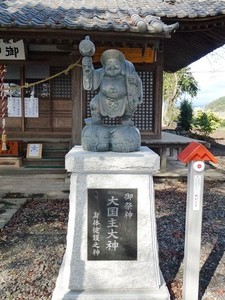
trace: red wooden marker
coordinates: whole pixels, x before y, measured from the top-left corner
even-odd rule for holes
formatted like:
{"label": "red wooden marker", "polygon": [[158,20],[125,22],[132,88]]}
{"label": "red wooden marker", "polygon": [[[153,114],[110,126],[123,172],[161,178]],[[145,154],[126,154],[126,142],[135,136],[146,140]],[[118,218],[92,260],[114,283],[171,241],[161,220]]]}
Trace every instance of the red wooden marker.
{"label": "red wooden marker", "polygon": [[185,163],[189,163],[191,161],[211,161],[215,163],[218,163],[218,160],[213,155],[206,147],[201,144],[197,142],[191,142],[187,147],[183,149],[178,156],[178,158],[181,162]]}

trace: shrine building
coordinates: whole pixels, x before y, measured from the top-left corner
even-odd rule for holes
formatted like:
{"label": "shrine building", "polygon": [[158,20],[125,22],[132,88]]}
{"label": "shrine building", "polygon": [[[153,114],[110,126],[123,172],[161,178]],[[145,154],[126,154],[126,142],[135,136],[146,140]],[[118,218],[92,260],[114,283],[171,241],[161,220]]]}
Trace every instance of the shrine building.
{"label": "shrine building", "polygon": [[79,51],[79,43],[88,35],[96,48],[96,52],[93,58],[96,68],[101,66],[99,60],[102,52],[107,49],[118,49],[123,52],[127,60],[132,61],[143,83],[143,104],[139,106],[133,117],[135,126],[139,128],[143,142],[162,138],[162,99],[163,71],[174,72],[188,65],[221,46],[225,43],[225,2],[221,0],[216,1],[184,0],[112,0],[108,1],[98,0],[79,1],[75,0],[66,1],[56,0],[9,0],[0,2],[0,51],[1,81],[4,86],[5,102],[1,99],[0,110],[0,117],[6,121],[2,123],[7,135],[7,141],[19,141],[24,152],[29,142],[57,141],[62,140],[68,141],[68,147],[80,144],[81,132],[84,125],[84,119],[90,115],[89,103],[94,94],[83,89],[82,79],[81,58]]}

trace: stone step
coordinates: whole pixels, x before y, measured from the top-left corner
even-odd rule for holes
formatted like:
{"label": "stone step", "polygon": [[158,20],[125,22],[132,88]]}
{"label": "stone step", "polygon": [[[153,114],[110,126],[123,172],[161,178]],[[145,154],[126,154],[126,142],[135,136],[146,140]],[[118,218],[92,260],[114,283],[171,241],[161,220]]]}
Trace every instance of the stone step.
{"label": "stone step", "polygon": [[[70,148],[70,143],[71,145],[70,139],[64,139],[62,138],[58,139],[38,138],[40,139],[34,138],[27,138],[23,140],[21,149],[23,150],[18,157],[10,157],[2,156],[0,163],[0,168],[10,168],[14,169],[16,167],[20,167],[38,169],[38,168],[43,169],[47,169],[51,168],[56,169],[65,169],[65,155],[69,152]],[[42,153],[41,158],[27,158],[27,144],[42,144]]]}
{"label": "stone step", "polygon": [[17,176],[21,178],[22,177],[27,177],[34,176],[39,178],[43,178],[43,176],[46,178],[66,178],[69,176],[64,168],[58,168],[48,167],[44,168],[38,167],[23,167],[19,168],[0,168],[0,177],[4,176],[5,177],[17,177]]}
{"label": "stone step", "polygon": [[52,141],[39,141],[35,142],[31,141],[27,141],[23,142],[23,149],[26,150],[27,146],[27,144],[36,144],[34,143],[42,144],[43,148],[44,149],[61,150],[69,150],[70,145],[69,141],[56,141],[50,140]]}
{"label": "stone step", "polygon": [[[45,139],[43,140],[39,140],[34,142],[33,140],[26,140],[23,144],[23,154],[24,152],[23,166],[26,168],[64,168],[65,166],[65,156],[68,152],[70,147],[70,140],[64,139]],[[42,157],[40,158],[30,159],[32,158],[26,158],[27,146],[30,143],[37,143],[42,144]]]}
{"label": "stone step", "polygon": [[67,149],[44,149],[42,153],[43,153],[43,157],[46,158],[58,158],[56,157],[61,158],[65,158],[65,155],[70,151]]}
{"label": "stone step", "polygon": [[62,158],[54,157],[56,158],[47,158],[43,157],[45,158],[30,159],[32,158],[24,158],[23,161],[23,166],[26,167],[36,167],[49,168],[47,167],[64,168],[65,166],[65,161],[64,157]]}

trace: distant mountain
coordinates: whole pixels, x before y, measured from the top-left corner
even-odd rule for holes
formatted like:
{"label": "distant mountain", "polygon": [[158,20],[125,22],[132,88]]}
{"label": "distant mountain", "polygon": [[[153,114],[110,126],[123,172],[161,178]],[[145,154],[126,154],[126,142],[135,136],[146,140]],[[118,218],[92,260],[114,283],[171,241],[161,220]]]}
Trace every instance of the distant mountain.
{"label": "distant mountain", "polygon": [[225,113],[225,96],[221,97],[211,102],[205,106],[206,111],[207,110],[209,109],[215,112],[220,113],[222,112]]}

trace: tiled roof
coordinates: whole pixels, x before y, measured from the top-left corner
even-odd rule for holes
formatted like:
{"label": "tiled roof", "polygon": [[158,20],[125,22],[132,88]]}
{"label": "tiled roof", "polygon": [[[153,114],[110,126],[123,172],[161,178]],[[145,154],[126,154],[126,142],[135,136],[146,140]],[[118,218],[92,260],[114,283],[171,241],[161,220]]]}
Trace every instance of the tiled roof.
{"label": "tiled roof", "polygon": [[63,0],[0,0],[0,27],[39,28],[46,28],[55,29],[59,28],[74,29],[108,31],[154,32],[171,31],[173,28],[168,27],[160,21],[158,17],[167,19],[176,18],[180,19],[185,18],[191,19],[194,18],[205,18],[225,14],[225,0]]}

